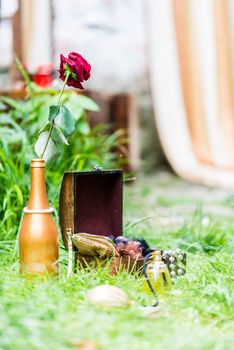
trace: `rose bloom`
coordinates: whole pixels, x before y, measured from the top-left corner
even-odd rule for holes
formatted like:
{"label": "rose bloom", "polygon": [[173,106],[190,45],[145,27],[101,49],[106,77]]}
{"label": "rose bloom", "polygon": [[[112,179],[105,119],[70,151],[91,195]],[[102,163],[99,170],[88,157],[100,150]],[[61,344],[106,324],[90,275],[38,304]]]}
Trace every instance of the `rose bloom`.
{"label": "rose bloom", "polygon": [[57,71],[60,73],[60,78],[64,81],[66,77],[66,74],[69,70],[70,74],[67,83],[68,86],[72,86],[76,88],[83,89],[84,89],[81,83],[84,81],[88,80],[90,76],[91,66],[80,54],[74,52],[70,52],[67,58],[65,57],[61,54],[60,57],[60,70]]}

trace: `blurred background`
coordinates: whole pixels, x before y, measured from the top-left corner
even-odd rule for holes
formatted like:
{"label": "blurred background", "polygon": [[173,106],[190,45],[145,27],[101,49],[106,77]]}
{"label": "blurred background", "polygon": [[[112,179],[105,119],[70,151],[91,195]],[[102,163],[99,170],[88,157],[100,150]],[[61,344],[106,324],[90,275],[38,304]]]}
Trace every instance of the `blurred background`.
{"label": "blurred background", "polygon": [[[170,349],[179,350],[233,350],[233,333],[234,171],[234,0],[0,0],[0,299],[0,350],[44,350],[77,349],[82,350]],[[187,275],[176,282],[172,291],[165,293],[159,309],[150,307],[154,301],[143,286],[140,274],[128,276],[127,271],[110,278],[106,268],[80,270],[66,279],[68,256],[61,238],[60,243],[60,279],[44,279],[35,283],[18,275],[18,238],[20,225],[30,189],[30,160],[36,157],[34,150],[39,131],[48,120],[49,106],[58,104],[58,95],[62,82],[58,79],[59,57],[61,52],[66,57],[72,50],[79,53],[92,65],[91,78],[84,82],[85,91],[65,90],[61,102],[71,111],[76,123],[74,133],[68,136],[69,146],[59,144],[60,155],[53,164],[46,164],[46,180],[49,203],[55,210],[55,219],[59,230],[59,193],[64,172],[92,170],[97,164],[106,169],[124,168],[123,213],[123,236],[145,238],[150,246],[169,250],[179,248],[187,253]],[[122,309],[102,310],[85,299],[87,288],[109,283],[124,289],[135,304]],[[99,202],[92,193],[93,203],[87,202],[84,212]],[[80,187],[74,209],[80,210]],[[104,214],[107,221],[113,221],[108,210]],[[112,182],[108,182],[105,189],[111,199],[109,188]],[[15,61],[16,54],[23,66]],[[103,209],[110,205],[107,200]],[[95,218],[86,218],[93,223]]]}
{"label": "blurred background", "polygon": [[92,64],[92,78],[86,83],[87,95],[91,97],[100,105],[101,112],[89,114],[89,122],[94,126],[103,123],[111,124],[115,130],[126,129],[129,142],[127,146],[128,169],[153,172],[160,167],[168,167],[185,179],[213,186],[234,188],[234,114],[233,86],[234,72],[233,67],[234,49],[234,2],[230,0],[90,0],[86,1],[78,0],[0,0],[0,91],[1,95],[24,99],[24,87],[21,76],[14,64],[14,53],[18,56],[34,82],[40,86],[54,84],[60,53],[67,55],[71,50],[81,53]]}

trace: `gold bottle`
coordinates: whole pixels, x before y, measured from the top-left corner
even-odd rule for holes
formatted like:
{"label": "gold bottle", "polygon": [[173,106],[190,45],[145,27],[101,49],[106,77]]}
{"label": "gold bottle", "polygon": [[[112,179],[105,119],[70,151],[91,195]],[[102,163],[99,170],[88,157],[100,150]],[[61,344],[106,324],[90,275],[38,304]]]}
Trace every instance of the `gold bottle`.
{"label": "gold bottle", "polygon": [[[170,274],[166,264],[162,261],[161,255],[161,251],[155,251],[151,253],[151,261],[148,263],[145,276],[147,276],[145,283],[147,290],[150,290],[156,293],[157,294],[162,294],[166,291],[164,290],[171,288],[172,283],[171,282]],[[150,289],[149,288],[150,285]]]}
{"label": "gold bottle", "polygon": [[27,208],[24,209],[25,214],[21,225],[19,237],[19,248],[20,268],[20,272],[28,274],[44,275],[47,274],[58,275],[59,239],[55,222],[52,213],[53,209],[49,207],[46,191],[45,180],[45,162],[41,159],[33,159],[31,162],[31,186],[30,195]]}

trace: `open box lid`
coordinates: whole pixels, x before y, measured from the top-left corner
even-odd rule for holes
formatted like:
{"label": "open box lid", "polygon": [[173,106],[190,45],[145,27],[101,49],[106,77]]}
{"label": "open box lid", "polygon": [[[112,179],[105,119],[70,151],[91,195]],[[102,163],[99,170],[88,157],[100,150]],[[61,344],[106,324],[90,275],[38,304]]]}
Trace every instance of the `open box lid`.
{"label": "open box lid", "polygon": [[122,235],[122,228],[123,174],[123,170],[105,170],[102,171],[67,172],[64,175],[61,188],[59,204],[59,213],[60,225],[64,243],[67,248],[67,242],[66,229],[71,228],[73,233],[88,233],[107,236],[111,235],[115,237]]}

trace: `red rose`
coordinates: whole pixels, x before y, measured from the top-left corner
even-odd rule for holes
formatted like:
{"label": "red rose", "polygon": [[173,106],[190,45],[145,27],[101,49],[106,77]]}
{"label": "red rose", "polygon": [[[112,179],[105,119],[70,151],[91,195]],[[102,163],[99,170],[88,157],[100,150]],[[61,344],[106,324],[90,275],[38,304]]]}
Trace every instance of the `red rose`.
{"label": "red rose", "polygon": [[60,69],[59,71],[60,75],[59,77],[64,81],[66,77],[66,74],[70,73],[69,76],[67,83],[68,86],[72,86],[76,88],[83,89],[82,82],[87,80],[90,76],[91,66],[80,54],[73,52],[71,52],[68,56],[68,58],[64,57],[61,53],[60,58]]}

